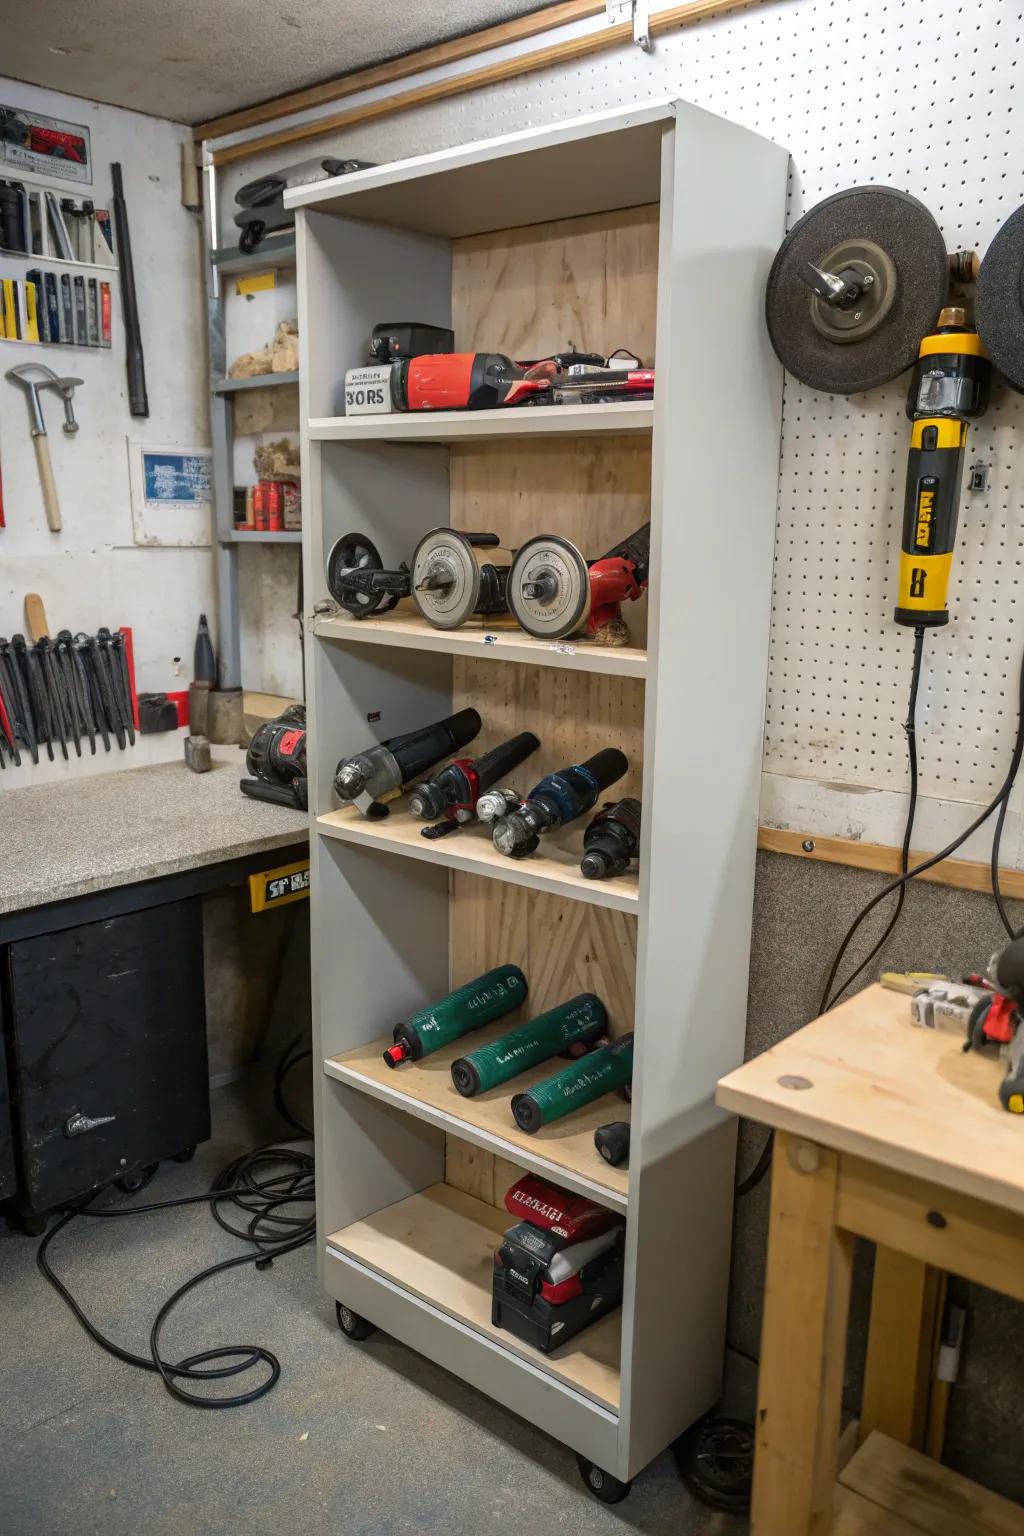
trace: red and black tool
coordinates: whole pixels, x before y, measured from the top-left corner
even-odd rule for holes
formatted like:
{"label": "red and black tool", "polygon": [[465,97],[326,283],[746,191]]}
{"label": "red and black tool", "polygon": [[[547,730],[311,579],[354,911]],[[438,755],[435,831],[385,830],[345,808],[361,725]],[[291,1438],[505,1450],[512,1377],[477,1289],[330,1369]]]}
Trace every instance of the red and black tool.
{"label": "red and black tool", "polygon": [[641,826],[641,803],[638,799],[627,797],[613,803],[607,803],[588,825],[584,834],[584,848],[580,868],[587,879],[607,879],[625,872],[634,858],[638,857]]}
{"label": "red and black tool", "polygon": [[415,784],[409,793],[408,808],[413,818],[436,823],[422,829],[421,836],[430,839],[438,839],[458,830],[462,826],[476,819],[476,808],[480,795],[498,783],[540,746],[538,738],[532,732],[522,732],[476,759],[466,757],[454,759],[429,780]]}
{"label": "red and black tool", "polygon": [[277,718],[260,725],[251,739],[247,753],[246,766],[252,778],[242,779],[240,785],[242,792],[249,797],[304,810],[308,809],[308,792],[306,750],[306,715],[304,705],[292,705]]}
{"label": "red and black tool", "polygon": [[526,371],[506,355],[493,353],[440,353],[420,355],[395,364],[392,373],[392,401],[395,409],[415,411],[495,408],[533,402],[551,393],[551,380],[545,377],[528,377]]}
{"label": "red and black tool", "polygon": [[507,589],[508,606],[521,627],[538,638],[555,640],[583,631],[598,644],[616,646],[629,644],[629,633],[621,617],[620,603],[640,598],[647,589],[650,559],[650,526],[648,522],[599,558],[589,562],[572,542],[557,535],[543,535],[527,541],[517,552],[509,574]]}

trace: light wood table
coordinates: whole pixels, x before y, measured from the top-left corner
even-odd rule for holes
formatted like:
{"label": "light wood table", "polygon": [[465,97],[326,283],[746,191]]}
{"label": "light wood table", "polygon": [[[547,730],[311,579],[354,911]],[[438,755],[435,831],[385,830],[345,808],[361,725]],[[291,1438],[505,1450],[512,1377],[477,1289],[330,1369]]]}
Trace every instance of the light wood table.
{"label": "light wood table", "polygon": [[[1024,1536],[1024,1509],[980,1488],[920,1453],[941,1448],[942,1407],[932,1373],[946,1274],[950,1272],[1024,1301],[1024,1120],[1001,1110],[996,1093],[1004,1065],[992,1056],[964,1055],[959,1037],[914,1028],[907,998],[873,986],[721,1080],[718,1104],[776,1129],[752,1509],[754,1536]],[[858,1235],[877,1244],[859,1450],[841,1471],[839,1453],[841,1399],[854,1241]]]}

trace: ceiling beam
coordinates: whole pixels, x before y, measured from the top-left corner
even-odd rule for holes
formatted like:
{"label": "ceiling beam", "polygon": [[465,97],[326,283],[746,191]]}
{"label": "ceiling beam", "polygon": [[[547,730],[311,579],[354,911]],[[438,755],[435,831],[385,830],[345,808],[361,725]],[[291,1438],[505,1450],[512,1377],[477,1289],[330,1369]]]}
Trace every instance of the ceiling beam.
{"label": "ceiling beam", "polygon": [[592,17],[605,12],[605,0],[564,0],[558,3],[516,19],[411,53],[384,63],[304,88],[196,125],[192,136],[198,141],[217,138],[251,128],[379,86],[393,83],[426,70],[455,62],[505,44],[522,40],[571,22]]}

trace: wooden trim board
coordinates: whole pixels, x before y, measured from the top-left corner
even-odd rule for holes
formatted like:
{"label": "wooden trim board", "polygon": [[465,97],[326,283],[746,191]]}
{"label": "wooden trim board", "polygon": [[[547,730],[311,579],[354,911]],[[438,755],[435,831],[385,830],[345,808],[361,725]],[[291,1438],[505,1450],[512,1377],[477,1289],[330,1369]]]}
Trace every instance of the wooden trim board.
{"label": "wooden trim board", "polygon": [[593,1137],[597,1128],[612,1121],[630,1119],[630,1104],[620,1096],[611,1094],[530,1136],[517,1127],[509,1106],[512,1094],[524,1091],[560,1071],[568,1063],[558,1058],[528,1071],[496,1089],[468,1099],[461,1096],[452,1084],[450,1067],[457,1058],[503,1037],[521,1021],[502,1020],[418,1062],[391,1069],[383,1062],[383,1050],[393,1042],[387,1036],[324,1062],[326,1073],[371,1095],[392,1102],[460,1137],[611,1206],[624,1210],[627,1204],[628,1170],[607,1165],[595,1149]]}
{"label": "wooden trim board", "polygon": [[606,0],[565,0],[542,10],[426,48],[422,48],[380,64],[321,82],[193,126],[193,139],[199,141],[223,137],[367,90],[399,81],[422,71],[458,62],[479,53],[525,39],[566,24],[604,14]]}
{"label": "wooden trim board", "polygon": [[507,1214],[444,1184],[436,1184],[327,1237],[329,1247],[361,1263],[607,1409],[619,1412],[620,1310],[616,1310],[550,1355],[544,1355],[491,1323],[492,1257],[512,1219]]}
{"label": "wooden trim board", "polygon": [[[896,875],[900,870],[900,850],[894,847],[861,842],[856,840],[777,829],[761,825],[758,835],[759,850]],[[991,894],[991,872],[988,862],[953,859],[946,859],[914,879],[987,894]],[[1000,868],[1000,883],[1003,896],[1024,901],[1024,871]],[[911,866],[930,856],[928,852],[912,851]]]}
{"label": "wooden trim board", "polygon": [[[622,44],[633,44],[632,23],[626,22],[605,27],[534,51],[401,92],[303,124],[293,126],[214,151],[212,157],[215,168],[288,145],[326,136],[365,121],[374,120],[430,103],[468,93],[522,75],[568,63]],[[689,24],[760,4],[765,0],[694,0],[650,16],[649,29],[651,36]]]}
{"label": "wooden trim board", "polygon": [[[385,821],[366,820],[357,810],[347,808],[320,815],[316,824],[322,834],[385,852],[492,878],[624,912],[636,913],[639,908],[639,882],[635,871],[607,880],[589,881],[579,870],[580,853],[557,845],[552,838],[544,839],[544,851],[523,860],[510,859],[494,849],[489,828],[473,825],[441,841],[430,841],[421,836],[423,823],[408,816],[399,800]],[[574,835],[577,841],[582,837],[582,827]]]}
{"label": "wooden trim board", "polygon": [[1024,1531],[1024,1508],[987,1490],[937,1462],[877,1432],[870,1435],[839,1476],[839,1487],[870,1504],[877,1513],[883,1513],[893,1524],[833,1524],[833,1536],[854,1536],[862,1532],[926,1532],[930,1536],[1021,1536]]}
{"label": "wooden trim board", "polygon": [[576,638],[555,642],[537,639],[518,628],[487,628],[483,621],[474,620],[457,630],[438,630],[416,613],[397,610],[393,614],[361,621],[344,614],[316,617],[313,622],[314,632],[321,638],[342,643],[380,645],[441,653],[483,660],[505,661],[613,676],[643,678],[647,676],[647,651],[639,647],[601,647]]}

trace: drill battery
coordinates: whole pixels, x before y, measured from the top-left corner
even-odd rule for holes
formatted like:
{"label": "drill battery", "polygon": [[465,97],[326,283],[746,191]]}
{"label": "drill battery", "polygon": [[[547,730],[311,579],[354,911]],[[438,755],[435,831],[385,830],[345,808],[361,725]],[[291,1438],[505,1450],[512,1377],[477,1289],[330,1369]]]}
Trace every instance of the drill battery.
{"label": "drill battery", "polygon": [[552,1351],[620,1304],[623,1288],[625,1223],[623,1218],[583,1198],[573,1196],[533,1176],[524,1177],[506,1193],[505,1207],[524,1218],[507,1231],[493,1258],[492,1322],[544,1353]]}

